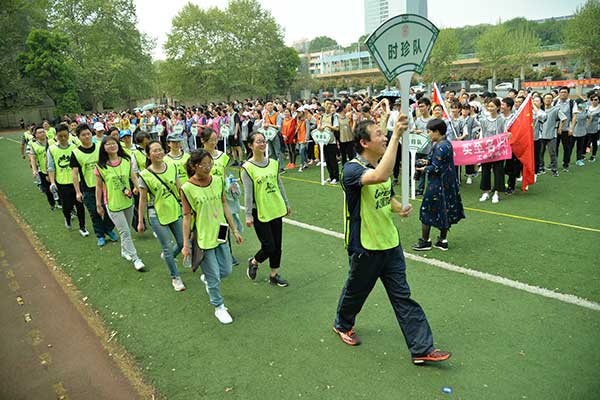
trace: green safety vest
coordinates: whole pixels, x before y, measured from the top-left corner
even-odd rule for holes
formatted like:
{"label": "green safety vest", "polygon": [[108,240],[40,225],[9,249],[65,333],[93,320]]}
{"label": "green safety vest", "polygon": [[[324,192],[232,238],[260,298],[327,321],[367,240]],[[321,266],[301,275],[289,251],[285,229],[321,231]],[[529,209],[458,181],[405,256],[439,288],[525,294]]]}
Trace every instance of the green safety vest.
{"label": "green safety vest", "polygon": [[188,181],[181,187],[189,203],[195,214],[197,239],[198,247],[205,250],[215,248],[220,244],[217,239],[220,225],[226,223],[222,200],[224,189],[224,181],[222,177],[216,176],[212,176],[210,184],[206,187],[197,186]]}
{"label": "green safety vest", "polygon": [[72,169],[70,166],[70,161],[71,155],[73,151],[76,147],[74,143],[68,143],[67,148],[61,148],[58,143],[57,143],[49,147],[49,151],[54,161],[55,179],[57,183],[62,185],[73,184],[72,173]]}
{"label": "green safety vest", "polygon": [[31,147],[34,153],[34,157],[39,170],[41,172],[44,174],[47,174],[47,155],[46,150],[55,142],[48,139],[45,145],[40,144],[39,142],[35,140],[31,142]]}
{"label": "green safety vest", "polygon": [[95,168],[99,158],[99,145],[91,144],[94,149],[92,153],[86,153],[77,148],[73,150],[73,154],[78,162],[80,166],[80,171],[84,178],[85,183],[88,188],[94,188],[96,185],[96,181]]}
{"label": "green safety vest", "polygon": [[46,135],[49,140],[54,140],[55,136],[56,136],[56,132],[55,128],[51,127],[46,131]]}
{"label": "green safety vest", "polygon": [[187,171],[186,170],[185,165],[190,157],[190,153],[184,153],[180,158],[174,158],[167,154],[164,158],[164,161],[169,164],[171,164],[175,166],[177,170],[179,179],[181,184],[185,183],[189,179],[187,175]]}
{"label": "green safety vest", "polygon": [[[361,220],[360,235],[360,241],[363,248],[367,250],[387,250],[398,246],[399,242],[399,237],[398,232],[392,220],[391,201],[392,193],[392,182],[390,177],[387,181],[379,184],[365,185],[361,187],[360,205],[360,216]],[[355,159],[350,161],[365,166],[359,160]],[[346,224],[346,238],[348,239],[349,224]],[[349,221],[348,209],[346,211],[347,221]]]}
{"label": "green safety vest", "polygon": [[105,184],[108,198],[108,209],[113,212],[121,211],[130,207],[133,206],[133,197],[129,198],[123,192],[124,188],[131,190],[130,181],[131,164],[129,160],[122,158],[120,163],[117,167],[113,167],[107,164],[106,168],[97,167],[97,168]]}
{"label": "green safety vest", "polygon": [[33,135],[28,131],[27,131],[23,133],[25,144],[28,144],[33,141]]}
{"label": "green safety vest", "polygon": [[131,153],[137,162],[138,170],[140,171],[144,170],[146,167],[146,162],[147,158],[145,154],[139,149],[138,149],[131,151]]}
{"label": "green safety vest", "polygon": [[284,217],[287,213],[287,208],[284,200],[281,194],[278,183],[278,161],[269,158],[269,163],[264,167],[260,167],[250,162],[245,162],[242,167],[247,173],[253,182],[254,194],[258,218],[262,222],[268,222],[277,218]]}
{"label": "green safety vest", "polygon": [[227,154],[223,153],[220,154],[220,155],[215,158],[213,158],[213,163],[214,161],[213,167],[211,170],[211,175],[216,176],[220,176],[224,178],[225,176],[225,170],[229,162],[230,158]]}
{"label": "green safety vest", "polygon": [[80,140],[76,135],[70,134],[70,136],[69,141],[77,146],[79,146],[81,145],[81,141]]}
{"label": "green safety vest", "polygon": [[[173,195],[179,196],[176,184],[177,170],[175,166],[167,163],[167,169],[162,173],[156,173],[164,184],[151,172],[147,169],[140,172],[140,176],[144,181],[149,191],[154,197],[154,207],[159,221],[161,225],[167,225],[177,220],[181,215],[181,207],[179,202],[180,198]],[[164,185],[165,183],[171,190],[170,192]]]}

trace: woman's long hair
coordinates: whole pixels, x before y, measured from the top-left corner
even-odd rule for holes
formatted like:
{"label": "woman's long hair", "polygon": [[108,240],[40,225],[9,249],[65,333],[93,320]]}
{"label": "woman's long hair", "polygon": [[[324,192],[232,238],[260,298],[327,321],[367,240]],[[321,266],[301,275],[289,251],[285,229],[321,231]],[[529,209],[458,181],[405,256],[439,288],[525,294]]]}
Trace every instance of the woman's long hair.
{"label": "woman's long hair", "polygon": [[185,165],[187,175],[191,178],[195,173],[195,168],[197,164],[201,162],[204,158],[208,157],[212,159],[211,154],[207,150],[203,149],[198,149],[191,152],[190,156]]}
{"label": "woman's long hair", "polygon": [[110,136],[105,136],[102,140],[99,150],[99,159],[97,165],[101,168],[105,169],[107,167],[108,159],[108,154],[105,149],[105,144],[110,140],[114,141],[118,146],[117,155],[123,159],[131,160],[130,158],[125,152],[121,146],[119,141],[114,138]]}

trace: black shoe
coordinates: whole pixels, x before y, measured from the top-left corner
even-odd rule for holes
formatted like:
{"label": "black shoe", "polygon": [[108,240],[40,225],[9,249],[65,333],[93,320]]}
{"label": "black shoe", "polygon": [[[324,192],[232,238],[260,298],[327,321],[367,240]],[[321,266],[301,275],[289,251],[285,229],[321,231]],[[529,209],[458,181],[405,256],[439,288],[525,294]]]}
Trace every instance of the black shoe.
{"label": "black shoe", "polygon": [[248,278],[254,281],[256,278],[258,267],[258,265],[257,264],[253,264],[252,261],[253,257],[252,257],[248,259],[248,263],[247,274]]}
{"label": "black shoe", "polygon": [[510,196],[511,195],[513,194],[514,190],[515,189],[510,189],[510,188],[506,190],[506,195]]}
{"label": "black shoe", "polygon": [[239,265],[239,260],[237,258],[233,257],[232,258],[232,265],[235,266]]}
{"label": "black shoe", "polygon": [[442,240],[438,238],[438,239],[434,245],[434,247],[439,249],[443,251],[447,251],[448,249],[448,241],[446,240]]}
{"label": "black shoe", "polygon": [[557,170],[553,170],[552,172],[552,176],[554,177],[558,177],[559,175],[558,171]]}
{"label": "black shoe", "polygon": [[274,275],[276,276],[270,276],[269,281],[270,284],[272,285],[276,285],[282,287],[287,287],[288,285],[288,281],[284,279],[278,274]]}
{"label": "black shoe", "polygon": [[412,246],[412,249],[418,251],[427,251],[432,249],[432,243],[430,240],[426,241],[424,239],[420,238],[419,238],[418,242]]}
{"label": "black shoe", "polygon": [[415,196],[422,196],[423,194],[423,192],[421,191],[416,191]]}

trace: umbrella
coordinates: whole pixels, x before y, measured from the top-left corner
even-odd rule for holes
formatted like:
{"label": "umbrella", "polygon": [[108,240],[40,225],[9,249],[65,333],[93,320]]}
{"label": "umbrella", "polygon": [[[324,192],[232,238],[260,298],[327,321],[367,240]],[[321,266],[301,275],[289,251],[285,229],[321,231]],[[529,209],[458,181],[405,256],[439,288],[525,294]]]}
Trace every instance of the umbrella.
{"label": "umbrella", "polygon": [[152,103],[148,103],[150,104],[147,104],[142,107],[142,111],[146,111],[148,110],[155,109],[157,107],[156,104]]}
{"label": "umbrella", "polygon": [[393,104],[395,100],[401,97],[401,94],[399,90],[382,90],[379,95],[375,96],[377,100],[383,100],[381,99],[386,98],[389,100],[390,104]]}

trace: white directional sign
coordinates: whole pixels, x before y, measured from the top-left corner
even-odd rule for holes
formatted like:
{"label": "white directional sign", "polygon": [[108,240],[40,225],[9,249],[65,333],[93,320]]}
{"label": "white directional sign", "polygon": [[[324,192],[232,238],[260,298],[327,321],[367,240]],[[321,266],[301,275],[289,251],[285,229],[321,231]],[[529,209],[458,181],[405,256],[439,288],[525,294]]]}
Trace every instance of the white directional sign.
{"label": "white directional sign", "polygon": [[439,31],[429,20],[421,16],[413,14],[403,14],[389,19],[382,24],[370,35],[366,41],[367,46],[388,81],[391,81],[400,74],[408,71],[422,73]]}

